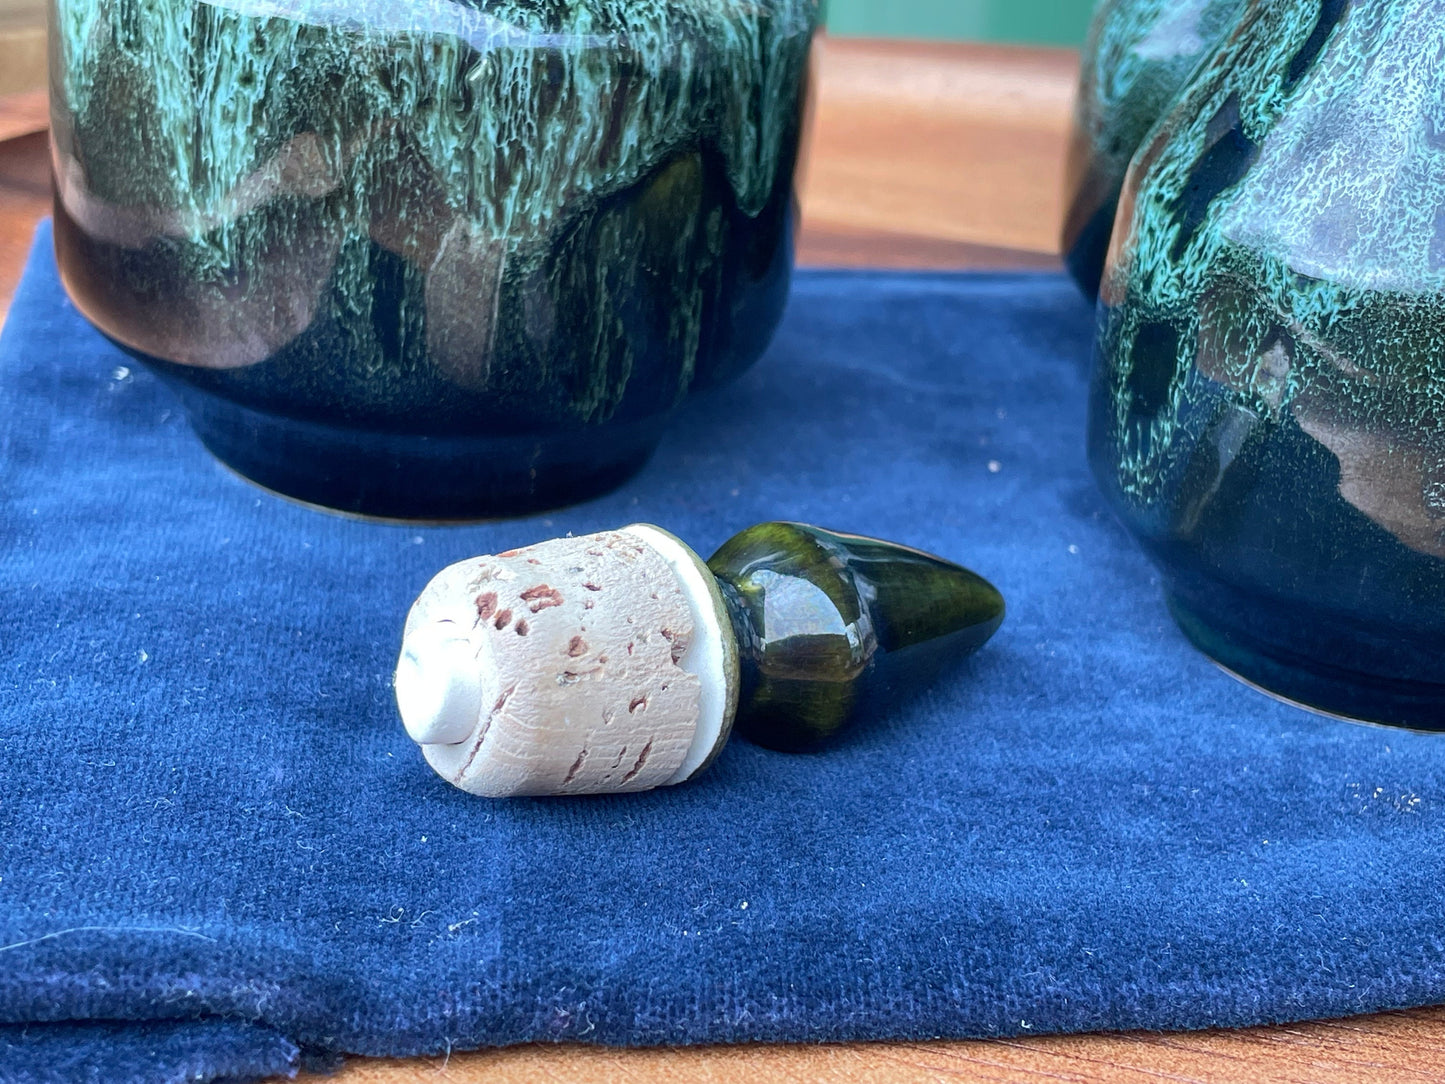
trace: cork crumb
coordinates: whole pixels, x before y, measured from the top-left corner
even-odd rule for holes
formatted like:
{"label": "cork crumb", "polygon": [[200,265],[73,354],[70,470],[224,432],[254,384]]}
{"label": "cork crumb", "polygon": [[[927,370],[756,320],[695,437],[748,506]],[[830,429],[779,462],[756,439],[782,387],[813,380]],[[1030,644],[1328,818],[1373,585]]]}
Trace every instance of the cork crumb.
{"label": "cork crumb", "polygon": [[518,621],[515,627],[515,630],[518,636],[527,636],[530,630],[528,622],[524,619]]}
{"label": "cork crumb", "polygon": [[603,589],[598,585],[590,581],[586,581],[582,585],[586,590],[594,592],[599,592]]}
{"label": "cork crumb", "polygon": [[570,641],[568,646],[567,653],[569,657],[578,657],[586,653],[588,646],[581,636],[573,636]]}
{"label": "cork crumb", "polygon": [[660,629],[660,634],[671,646],[671,659],[674,665],[678,665],[686,653],[690,644],[689,638],[684,635],[679,635],[669,628]]}
{"label": "cork crumb", "polygon": [[479,619],[484,621],[492,617],[496,611],[498,599],[494,592],[488,592],[479,595],[474,602],[478,613]]}
{"label": "cork crumb", "polygon": [[489,733],[493,719],[501,712],[518,687],[514,684],[502,691],[489,714],[482,720],[471,749],[462,767],[453,777],[453,782],[460,786],[478,755]]}
{"label": "cork crumb", "polygon": [[652,748],[653,743],[650,739],[644,747],[632,768],[625,774],[621,780],[622,784],[626,784],[636,777],[642,770],[648,758]]}
{"label": "cork crumb", "polygon": [[499,631],[505,629],[511,622],[513,615],[511,609],[505,609],[496,615],[494,626]]}
{"label": "cork crumb", "polygon": [[634,714],[639,710],[645,710],[648,702],[646,695],[634,698],[629,705],[629,714]]}
{"label": "cork crumb", "polygon": [[564,601],[562,593],[546,584],[539,584],[520,593],[519,597],[523,601],[529,603],[531,612],[535,614],[545,609],[562,605]]}
{"label": "cork crumb", "polygon": [[571,766],[561,782],[561,786],[565,787],[573,781],[581,770],[588,756],[588,750],[584,748],[579,754],[574,762]]}

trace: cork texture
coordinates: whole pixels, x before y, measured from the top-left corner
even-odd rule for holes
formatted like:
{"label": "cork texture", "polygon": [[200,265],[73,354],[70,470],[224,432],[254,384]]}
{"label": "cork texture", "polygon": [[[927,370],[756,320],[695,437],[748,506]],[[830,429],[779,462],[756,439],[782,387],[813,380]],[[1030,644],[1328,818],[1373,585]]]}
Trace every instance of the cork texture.
{"label": "cork texture", "polygon": [[481,716],[471,737],[457,744],[423,746],[432,768],[463,790],[492,797],[629,792],[666,784],[682,765],[695,731],[701,696],[700,680],[678,665],[696,633],[686,597],[665,559],[632,535],[608,532],[552,541],[451,566],[434,579],[411,610],[406,632],[437,620],[469,625],[483,692]]}

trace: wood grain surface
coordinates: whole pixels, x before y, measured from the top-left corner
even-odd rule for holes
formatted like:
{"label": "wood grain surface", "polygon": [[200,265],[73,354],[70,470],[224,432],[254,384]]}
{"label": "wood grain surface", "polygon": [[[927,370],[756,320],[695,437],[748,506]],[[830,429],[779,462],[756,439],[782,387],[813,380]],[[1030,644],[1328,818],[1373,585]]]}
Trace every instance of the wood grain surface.
{"label": "wood grain surface", "polygon": [[[0,318],[7,311],[29,250],[36,225],[51,210],[50,172],[47,135],[32,128],[29,133],[0,143]],[[7,101],[0,98],[0,126],[7,115]]]}
{"label": "wood grain surface", "polygon": [[743,1084],[762,1080],[784,1084],[920,1084],[949,1081],[976,1082],[1154,1084],[1437,1084],[1445,1078],[1445,1007],[1291,1026],[1178,1034],[1141,1033],[951,1042],[631,1050],[530,1046],[428,1059],[354,1061],[334,1077],[302,1074],[301,1084],[526,1084]]}
{"label": "wood grain surface", "polygon": [[1055,266],[1063,204],[1061,178],[1078,58],[1071,50],[1014,49],[975,45],[830,40],[821,41],[817,54],[812,144],[802,171],[803,228],[799,249],[802,262],[939,267]]}
{"label": "wood grain surface", "polygon": [[[1078,56],[1070,51],[834,40],[819,43],[812,142],[800,183],[804,220],[799,240],[799,261],[813,265],[984,269],[1056,267],[1063,153]],[[914,1043],[632,1050],[535,1046],[412,1060],[353,1060],[335,1077],[303,1076],[310,1084],[478,1084],[691,1082],[717,1084],[762,1080],[813,1084],[945,1081],[1285,1084],[1445,1084],[1445,1007],[1277,1027],[1181,1034],[1127,1034]],[[48,209],[48,158],[43,135],[29,135],[0,144],[0,307],[8,306],[34,224]],[[43,105],[34,97],[0,100],[0,139],[43,125]]]}

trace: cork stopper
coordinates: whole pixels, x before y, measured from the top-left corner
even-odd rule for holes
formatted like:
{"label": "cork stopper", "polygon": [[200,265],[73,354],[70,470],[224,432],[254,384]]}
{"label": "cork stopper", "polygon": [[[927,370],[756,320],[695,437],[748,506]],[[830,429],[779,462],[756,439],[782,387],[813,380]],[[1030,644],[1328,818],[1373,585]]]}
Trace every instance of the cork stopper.
{"label": "cork stopper", "polygon": [[718,586],[700,558],[681,541],[656,527],[637,525],[622,530],[562,539],[458,563],[442,571],[423,591],[408,616],[394,684],[403,723],[436,772],[465,791],[492,797],[634,792],[681,782],[700,772],[727,740],[738,697],[738,650]]}

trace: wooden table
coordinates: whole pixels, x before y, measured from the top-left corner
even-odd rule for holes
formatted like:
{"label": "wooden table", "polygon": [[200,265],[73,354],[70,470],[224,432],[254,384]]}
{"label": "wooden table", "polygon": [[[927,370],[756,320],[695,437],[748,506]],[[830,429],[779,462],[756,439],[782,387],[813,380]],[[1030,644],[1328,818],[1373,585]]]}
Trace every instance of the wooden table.
{"label": "wooden table", "polygon": [[[802,179],[804,218],[799,260],[813,265],[948,268],[1056,268],[1063,151],[1078,57],[1070,51],[832,40],[820,44],[813,142]],[[1040,1081],[1175,1082],[1435,1084],[1445,1080],[1445,1006],[1329,1022],[1205,1033],[1099,1035],[964,1041],[623,1051],[574,1046],[530,1047],[411,1060],[356,1060],[335,1077],[303,1077],[310,1084],[432,1084],[436,1082],[706,1082],[712,1084],[762,1080],[791,1082]],[[33,226],[50,205],[44,135],[27,135],[0,145],[0,305],[8,305]],[[0,104],[0,137],[35,126],[39,103],[34,97]]]}

